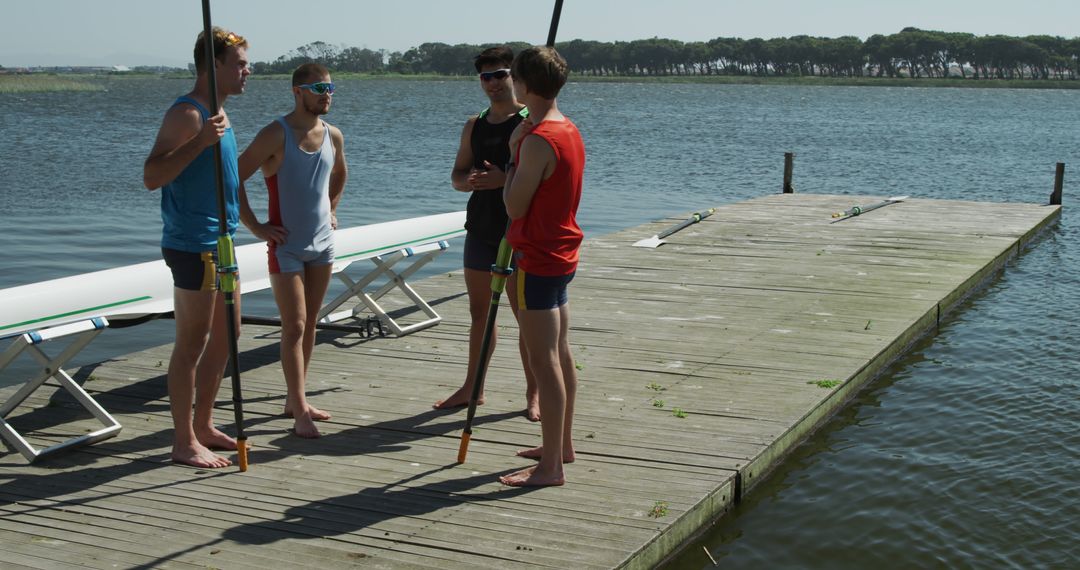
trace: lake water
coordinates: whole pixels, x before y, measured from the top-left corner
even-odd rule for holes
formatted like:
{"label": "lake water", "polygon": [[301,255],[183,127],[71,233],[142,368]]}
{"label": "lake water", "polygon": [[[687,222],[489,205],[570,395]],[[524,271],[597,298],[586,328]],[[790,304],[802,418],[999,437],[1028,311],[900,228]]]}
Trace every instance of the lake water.
{"label": "lake water", "polygon": [[[1008,267],[1008,271],[946,320],[938,335],[923,342],[804,445],[742,504],[669,565],[675,568],[712,567],[703,546],[726,568],[1076,567],[1080,557],[1080,367],[1073,348],[1080,343],[1080,237],[1072,211],[1065,209],[1061,222]],[[589,153],[580,220],[588,238],[660,218],[777,192],[781,185],[784,151],[796,152],[795,185],[797,192],[1045,203],[1052,188],[1054,162],[1068,162],[1064,200],[1067,207],[1080,195],[1080,91],[622,84],[568,84],[560,104],[583,131]],[[191,87],[189,80],[109,80],[106,92],[0,95],[0,288],[160,258],[159,195],[141,188],[142,165],[168,102]],[[467,196],[451,189],[448,177],[464,119],[486,103],[474,82],[340,81],[329,121],[343,129],[351,174],[338,215],[343,227],[463,209]],[[226,102],[242,147],[265,124],[292,107],[285,81],[250,81],[247,94]],[[83,364],[171,341],[172,322],[165,321],[105,333],[74,364]],[[429,275],[458,268],[461,242],[424,272]],[[245,313],[273,314],[270,295],[244,296]],[[265,212],[264,189],[256,184],[256,211]],[[253,241],[242,229],[237,243]]]}

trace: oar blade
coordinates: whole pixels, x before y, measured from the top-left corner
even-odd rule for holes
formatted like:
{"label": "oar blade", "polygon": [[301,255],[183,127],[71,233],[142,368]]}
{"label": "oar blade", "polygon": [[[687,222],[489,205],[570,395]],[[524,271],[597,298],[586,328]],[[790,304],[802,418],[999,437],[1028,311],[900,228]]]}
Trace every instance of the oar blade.
{"label": "oar blade", "polygon": [[663,240],[658,237],[658,235],[654,235],[654,236],[644,239],[638,241],[631,245],[634,247],[651,248],[655,248],[664,243]]}

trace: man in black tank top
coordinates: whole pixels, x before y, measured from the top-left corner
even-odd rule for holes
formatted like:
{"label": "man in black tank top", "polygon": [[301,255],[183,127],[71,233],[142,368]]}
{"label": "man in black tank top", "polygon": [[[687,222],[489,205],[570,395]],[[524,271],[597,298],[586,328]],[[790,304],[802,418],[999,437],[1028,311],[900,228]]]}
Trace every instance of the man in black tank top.
{"label": "man in black tank top", "polygon": [[[484,50],[474,60],[482,88],[491,105],[478,115],[469,119],[464,126],[451,177],[453,187],[458,191],[470,193],[465,226],[467,233],[464,250],[464,270],[471,317],[469,359],[466,379],[463,386],[446,399],[437,401],[433,408],[444,409],[466,406],[472,393],[475,373],[490,303],[490,270],[496,259],[499,243],[503,236],[508,220],[502,197],[502,188],[505,178],[504,166],[511,160],[508,143],[511,133],[528,115],[528,111],[515,97],[509,71],[514,56],[511,48],[503,46]],[[524,345],[519,341],[519,347],[526,378],[526,416],[533,421],[539,420],[539,404],[535,383],[529,371]],[[514,290],[515,276],[511,275],[507,284],[507,291]],[[513,313],[517,315],[517,300],[508,296]],[[495,345],[496,331],[492,330],[491,351]],[[485,401],[482,393],[478,403]]]}

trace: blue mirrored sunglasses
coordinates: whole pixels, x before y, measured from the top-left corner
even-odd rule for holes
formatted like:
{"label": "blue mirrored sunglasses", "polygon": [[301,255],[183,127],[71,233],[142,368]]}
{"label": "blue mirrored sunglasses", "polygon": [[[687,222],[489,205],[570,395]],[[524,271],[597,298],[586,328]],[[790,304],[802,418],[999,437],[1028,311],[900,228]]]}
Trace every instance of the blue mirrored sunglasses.
{"label": "blue mirrored sunglasses", "polygon": [[492,79],[501,80],[505,78],[510,75],[511,70],[506,68],[485,72],[482,72],[479,74],[482,81],[487,81]]}
{"label": "blue mirrored sunglasses", "polygon": [[296,86],[305,89],[307,89],[312,92],[319,95],[328,94],[333,94],[335,91],[335,84],[328,82],[318,82],[320,83],[304,84]]}

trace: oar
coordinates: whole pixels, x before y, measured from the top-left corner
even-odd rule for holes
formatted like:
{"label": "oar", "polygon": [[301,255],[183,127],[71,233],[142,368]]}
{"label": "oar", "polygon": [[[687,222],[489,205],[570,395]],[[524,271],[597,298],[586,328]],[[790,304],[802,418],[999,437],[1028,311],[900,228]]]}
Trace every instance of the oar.
{"label": "oar", "polygon": [[[243,406],[241,390],[236,333],[237,329],[234,294],[236,290],[237,269],[233,241],[228,232],[225,196],[223,162],[220,141],[213,146],[216,175],[217,196],[219,220],[219,236],[217,242],[217,265],[221,291],[224,295],[229,349],[229,359],[231,371],[234,412],[237,433],[238,465],[241,472],[246,471],[248,466],[247,444],[243,426]],[[216,85],[215,58],[209,0],[202,0],[205,52],[206,50],[210,109],[211,117],[219,113]]]}
{"label": "oar", "polygon": [[687,227],[704,219],[715,212],[715,208],[711,208],[707,210],[695,213],[685,220],[668,228],[649,238],[640,240],[631,245],[635,247],[655,248],[664,243],[663,238],[667,237]]}
{"label": "oar", "polygon": [[[496,262],[492,267],[492,279],[491,284],[492,294],[484,333],[474,376],[474,386],[470,398],[466,420],[459,447],[457,462],[464,463],[472,433],[472,424],[475,417],[478,400],[483,388],[486,371],[488,352],[492,338],[501,296],[505,288],[506,280],[511,273],[510,262],[513,251],[506,239],[504,235],[500,242]],[[554,47],[563,1],[556,0],[546,45],[550,47]],[[507,222],[506,231],[510,226],[510,221]]]}
{"label": "oar", "polygon": [[851,217],[857,216],[879,208],[906,200],[909,197],[905,195],[888,198],[880,202],[864,206],[855,206],[845,211],[833,213],[831,217],[836,218],[829,223],[835,223]]}

